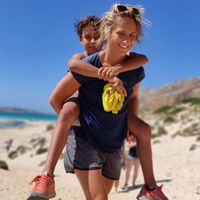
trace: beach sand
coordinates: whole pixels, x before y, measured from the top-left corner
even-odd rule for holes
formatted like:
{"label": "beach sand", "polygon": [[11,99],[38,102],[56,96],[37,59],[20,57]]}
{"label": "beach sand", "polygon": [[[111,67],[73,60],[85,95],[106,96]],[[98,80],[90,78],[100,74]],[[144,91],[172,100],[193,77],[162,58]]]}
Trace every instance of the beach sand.
{"label": "beach sand", "polygon": [[[33,148],[33,138],[37,139],[38,138],[45,137],[47,141],[44,147],[48,147],[50,138],[53,130],[47,131],[46,128],[50,122],[29,122],[27,126],[23,128],[8,128],[0,129],[0,160],[6,161],[9,167],[9,170],[0,169],[0,199],[5,200],[25,200],[32,186],[28,184],[35,176],[41,172],[43,166],[39,166],[41,162],[45,160],[47,153],[36,155],[36,151],[38,147]],[[154,167],[155,175],[158,185],[162,184],[164,185],[163,190],[169,198],[171,200],[200,200],[200,175],[199,171],[200,163],[200,143],[193,151],[189,150],[192,144],[196,143],[194,137],[178,137],[172,138],[170,134],[159,138],[159,142],[152,145],[153,151]],[[55,172],[56,189],[57,195],[55,200],[83,200],[84,196],[80,186],[74,174],[66,174],[63,165],[63,161],[61,158],[57,165]],[[129,191],[116,193],[113,188],[109,196],[109,200],[128,200],[135,199],[140,189],[140,187],[143,183],[143,179],[141,169],[140,169],[138,178],[136,183],[138,187],[135,189],[130,189]],[[25,154],[19,154],[17,158],[13,159],[8,159],[8,153],[16,149],[20,145],[27,147]],[[9,151],[7,151],[5,141],[8,141],[9,139],[13,139],[13,143]],[[124,172],[123,169],[120,181],[120,185],[122,185],[124,180]]]}

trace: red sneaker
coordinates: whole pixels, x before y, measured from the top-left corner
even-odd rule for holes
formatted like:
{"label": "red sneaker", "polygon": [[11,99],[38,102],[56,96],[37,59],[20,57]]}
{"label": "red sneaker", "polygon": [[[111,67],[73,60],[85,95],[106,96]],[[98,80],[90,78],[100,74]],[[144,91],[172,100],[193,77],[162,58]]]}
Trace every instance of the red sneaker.
{"label": "red sneaker", "polygon": [[147,190],[144,186],[141,190],[137,197],[138,200],[168,200],[168,199],[164,194],[162,191],[162,185],[160,186],[155,186],[157,187],[153,190],[151,191]]}
{"label": "red sneaker", "polygon": [[33,183],[34,181],[35,185],[34,188],[32,190],[30,196],[26,199],[29,200],[47,200],[56,196],[55,187],[55,183],[53,177],[45,175],[46,174],[42,174],[37,176],[30,182]]}

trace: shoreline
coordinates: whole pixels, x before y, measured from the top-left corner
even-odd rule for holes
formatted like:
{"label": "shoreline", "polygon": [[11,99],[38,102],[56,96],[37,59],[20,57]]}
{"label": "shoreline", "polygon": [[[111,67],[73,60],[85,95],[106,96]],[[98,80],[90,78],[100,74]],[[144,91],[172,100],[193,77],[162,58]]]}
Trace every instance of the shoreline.
{"label": "shoreline", "polygon": [[34,113],[25,113],[9,112],[0,112],[0,121],[18,121],[16,120],[21,121],[47,121],[52,122],[57,121],[57,115],[53,114]]}

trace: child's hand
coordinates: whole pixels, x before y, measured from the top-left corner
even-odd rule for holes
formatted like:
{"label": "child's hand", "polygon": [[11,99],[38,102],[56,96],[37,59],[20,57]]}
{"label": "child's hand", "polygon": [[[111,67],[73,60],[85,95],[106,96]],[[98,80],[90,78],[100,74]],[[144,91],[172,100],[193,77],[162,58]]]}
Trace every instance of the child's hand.
{"label": "child's hand", "polygon": [[104,63],[103,66],[104,67],[102,67],[98,70],[98,74],[99,78],[104,80],[107,81],[115,76],[117,76],[119,74],[119,70],[121,66],[119,65],[113,66],[106,63]]}
{"label": "child's hand", "polygon": [[107,81],[110,83],[111,83],[113,88],[119,92],[123,92],[126,97],[127,95],[127,93],[125,88],[124,87],[123,83],[119,78],[115,76],[115,77],[112,78]]}

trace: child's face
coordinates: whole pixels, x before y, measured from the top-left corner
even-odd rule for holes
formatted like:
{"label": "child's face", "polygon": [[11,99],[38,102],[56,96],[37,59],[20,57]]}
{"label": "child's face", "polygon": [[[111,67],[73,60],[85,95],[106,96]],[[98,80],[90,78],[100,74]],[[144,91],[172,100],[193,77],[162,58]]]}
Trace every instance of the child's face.
{"label": "child's face", "polygon": [[136,23],[135,22],[132,18],[119,16],[116,19],[116,24],[112,32],[108,41],[109,47],[112,48],[112,51],[118,53],[116,54],[126,55],[136,42],[138,32],[137,31]]}
{"label": "child's face", "polygon": [[89,25],[84,28],[83,27],[82,33],[82,37],[80,41],[81,43],[84,47],[88,54],[89,55],[94,53],[97,52],[96,42],[99,38],[99,33],[95,30],[94,26],[90,25]]}

